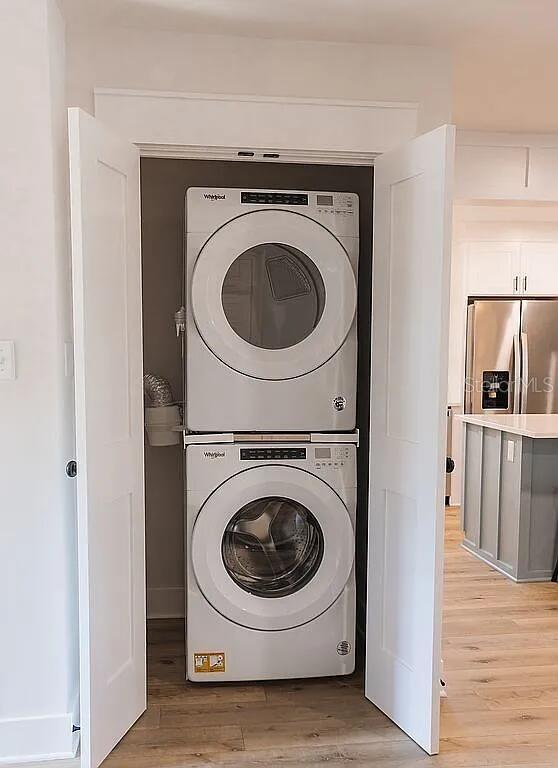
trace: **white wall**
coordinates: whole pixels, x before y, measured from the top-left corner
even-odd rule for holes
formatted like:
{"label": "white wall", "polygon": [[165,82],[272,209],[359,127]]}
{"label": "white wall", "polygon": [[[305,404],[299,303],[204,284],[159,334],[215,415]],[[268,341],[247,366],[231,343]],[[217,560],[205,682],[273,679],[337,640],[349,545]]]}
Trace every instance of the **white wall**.
{"label": "white wall", "polygon": [[74,573],[73,483],[65,475],[65,463],[73,455],[72,380],[64,376],[64,342],[70,338],[66,189],[64,24],[54,0],[4,0],[0,28],[2,111],[0,129],[3,151],[0,190],[1,243],[0,254],[0,338],[16,340],[17,379],[0,382],[0,596],[0,758],[68,754],[72,743],[72,710],[77,702],[77,651]]}
{"label": "white wall", "polygon": [[449,121],[451,114],[451,70],[449,54],[440,50],[420,47],[328,43],[182,34],[152,29],[85,27],[73,25],[68,28],[68,103],[93,111],[93,87],[102,87],[244,94],[325,97],[387,101],[413,101],[420,103],[419,128],[421,132]]}
{"label": "white wall", "polygon": [[453,120],[460,128],[476,130],[536,133],[558,133],[558,101],[555,97],[558,66],[558,45],[542,41],[538,44],[520,44],[502,39],[501,44],[497,46],[474,42],[459,49],[454,56],[454,105]]}

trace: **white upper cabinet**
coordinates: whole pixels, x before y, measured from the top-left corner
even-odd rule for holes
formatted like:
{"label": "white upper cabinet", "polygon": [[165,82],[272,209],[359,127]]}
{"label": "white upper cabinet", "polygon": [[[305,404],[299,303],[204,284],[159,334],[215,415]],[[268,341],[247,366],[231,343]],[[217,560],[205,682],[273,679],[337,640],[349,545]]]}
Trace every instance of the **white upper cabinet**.
{"label": "white upper cabinet", "polygon": [[507,200],[558,201],[558,136],[547,135],[502,133],[489,133],[474,131],[458,131],[457,138],[455,176],[455,200]]}
{"label": "white upper cabinet", "polygon": [[549,201],[558,201],[558,147],[534,147],[530,149],[529,160],[528,189],[530,198],[534,200]]}
{"label": "white upper cabinet", "polygon": [[464,144],[456,146],[455,182],[455,199],[520,199],[526,195],[527,164],[528,150],[522,146],[488,146]]}
{"label": "white upper cabinet", "polygon": [[491,242],[466,242],[464,246],[464,277],[465,295],[472,296],[525,296],[558,295],[558,242],[525,242],[521,243]]}
{"label": "white upper cabinet", "polygon": [[521,244],[521,294],[526,295],[558,295],[558,242],[533,242]]}
{"label": "white upper cabinet", "polygon": [[519,293],[521,289],[520,260],[520,245],[516,243],[486,242],[468,242],[465,248],[465,269],[464,273],[466,290],[467,295],[510,295]]}

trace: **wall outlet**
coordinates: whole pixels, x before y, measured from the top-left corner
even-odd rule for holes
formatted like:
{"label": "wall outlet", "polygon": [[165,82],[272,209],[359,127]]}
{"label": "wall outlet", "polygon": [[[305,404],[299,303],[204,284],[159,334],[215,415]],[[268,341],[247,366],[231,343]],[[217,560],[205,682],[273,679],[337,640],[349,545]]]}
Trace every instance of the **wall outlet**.
{"label": "wall outlet", "polygon": [[13,380],[16,378],[15,365],[15,346],[14,341],[5,341],[0,341],[0,380]]}

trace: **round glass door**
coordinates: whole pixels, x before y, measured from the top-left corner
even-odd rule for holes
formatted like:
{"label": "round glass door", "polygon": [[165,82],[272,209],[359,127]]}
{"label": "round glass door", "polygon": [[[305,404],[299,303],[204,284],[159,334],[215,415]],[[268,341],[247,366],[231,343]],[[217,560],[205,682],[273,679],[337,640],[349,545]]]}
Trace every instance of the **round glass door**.
{"label": "round glass door", "polygon": [[225,568],[230,576],[241,588],[254,595],[267,598],[282,597],[293,594],[302,588],[313,578],[322,561],[324,546],[323,536],[320,526],[310,511],[299,502],[283,497],[265,497],[246,504],[235,514],[226,527],[222,542],[222,555]]}
{"label": "round glass door", "polygon": [[357,298],[355,272],[345,246],[325,226],[303,215],[282,210],[249,212],[227,222],[210,236],[199,252],[191,277],[191,310],[198,332],[210,351],[225,364],[243,374],[264,380],[286,380],[307,374],[327,362],[342,346],[354,322]]}
{"label": "round glass door", "polygon": [[198,512],[192,530],[190,548],[193,573],[203,597],[222,615],[239,625],[260,630],[277,630],[300,626],[319,615],[335,602],[345,586],[352,570],[354,558],[354,530],[347,508],[336,492],[320,478],[296,467],[264,465],[239,472],[224,482],[212,492]]}
{"label": "round glass door", "polygon": [[276,350],[285,349],[299,343],[312,333],[320,321],[325,303],[325,286],[319,271],[311,259],[295,247],[279,243],[264,243],[251,247],[238,256],[228,269],[224,279],[221,293],[224,312],[231,327],[242,339],[259,348]]}

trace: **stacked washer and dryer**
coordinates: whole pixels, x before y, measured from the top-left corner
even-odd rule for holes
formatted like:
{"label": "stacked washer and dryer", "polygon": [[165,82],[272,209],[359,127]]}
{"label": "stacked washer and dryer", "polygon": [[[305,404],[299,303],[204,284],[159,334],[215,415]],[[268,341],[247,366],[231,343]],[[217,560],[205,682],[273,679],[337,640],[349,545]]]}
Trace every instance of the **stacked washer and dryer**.
{"label": "stacked washer and dryer", "polygon": [[359,247],[358,196],[352,193],[200,188],[188,188],[186,202],[186,425],[190,444],[186,452],[186,646],[188,678],[195,681],[257,680],[349,674],[354,670],[356,469],[357,279]]}

